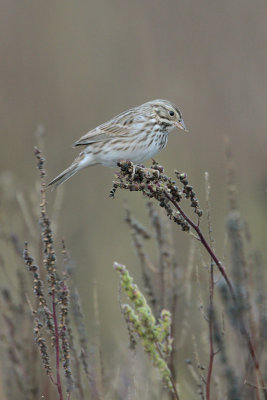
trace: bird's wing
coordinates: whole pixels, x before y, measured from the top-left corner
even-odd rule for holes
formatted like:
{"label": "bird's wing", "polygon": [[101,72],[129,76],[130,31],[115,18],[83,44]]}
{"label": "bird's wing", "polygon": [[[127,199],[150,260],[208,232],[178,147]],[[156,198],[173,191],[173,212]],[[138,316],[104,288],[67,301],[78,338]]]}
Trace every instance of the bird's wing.
{"label": "bird's wing", "polygon": [[94,143],[98,142],[107,141],[115,137],[124,136],[128,134],[131,126],[134,123],[135,117],[133,110],[130,110],[121,114],[115,118],[99,126],[82,136],[79,140],[74,143],[73,147],[84,145],[85,146]]}

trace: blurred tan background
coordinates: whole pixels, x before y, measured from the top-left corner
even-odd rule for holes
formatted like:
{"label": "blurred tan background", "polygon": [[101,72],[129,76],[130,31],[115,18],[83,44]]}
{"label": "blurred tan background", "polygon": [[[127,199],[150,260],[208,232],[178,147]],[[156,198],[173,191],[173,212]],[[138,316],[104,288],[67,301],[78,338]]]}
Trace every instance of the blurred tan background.
{"label": "blurred tan background", "polygon": [[[49,180],[70,164],[78,152],[70,147],[81,135],[125,109],[155,98],[167,98],[180,106],[190,133],[186,135],[176,131],[171,135],[168,146],[156,159],[165,166],[168,175],[175,169],[186,171],[204,207],[204,172],[209,170],[212,187],[212,213],[217,252],[222,257],[226,214],[228,206],[225,178],[224,135],[229,137],[235,162],[241,210],[250,226],[254,245],[264,252],[266,245],[266,207],[267,193],[263,191],[267,186],[266,138],[267,118],[266,107],[267,95],[266,2],[262,0],[210,1],[150,1],[66,0],[28,1],[2,0],[0,4],[0,63],[1,89],[0,101],[1,129],[0,170],[14,173],[19,188],[29,196],[38,177],[33,154],[36,127],[41,123],[45,128],[45,155]],[[137,217],[146,223],[144,200],[138,195],[118,192],[115,201],[108,198],[114,171],[100,166],[96,166],[81,172],[64,185],[64,196],[58,221],[57,234],[58,244],[63,236],[77,266],[77,280],[89,322],[91,309],[91,292],[94,279],[98,281],[103,342],[107,349],[114,348],[120,339],[116,324],[122,324],[117,299],[117,277],[111,266],[115,260],[126,264],[138,281],[140,275],[138,263],[135,258],[128,229],[124,222],[123,199],[127,198]],[[177,229],[174,234],[179,264],[186,264],[189,239]],[[48,197],[51,210],[56,195],[53,191]]]}

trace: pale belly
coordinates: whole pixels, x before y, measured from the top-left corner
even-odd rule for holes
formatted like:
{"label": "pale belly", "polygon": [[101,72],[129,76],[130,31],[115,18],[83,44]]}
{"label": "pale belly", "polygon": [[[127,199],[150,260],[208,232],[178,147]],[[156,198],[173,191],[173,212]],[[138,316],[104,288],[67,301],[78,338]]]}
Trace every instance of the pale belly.
{"label": "pale belly", "polygon": [[162,133],[155,136],[152,141],[148,138],[147,140],[141,141],[134,143],[130,146],[127,145],[127,142],[116,143],[113,145],[111,141],[104,147],[102,151],[95,156],[95,162],[103,165],[111,167],[116,167],[119,160],[127,160],[131,161],[135,164],[139,164],[153,157],[158,153],[166,146],[168,137],[168,133]]}

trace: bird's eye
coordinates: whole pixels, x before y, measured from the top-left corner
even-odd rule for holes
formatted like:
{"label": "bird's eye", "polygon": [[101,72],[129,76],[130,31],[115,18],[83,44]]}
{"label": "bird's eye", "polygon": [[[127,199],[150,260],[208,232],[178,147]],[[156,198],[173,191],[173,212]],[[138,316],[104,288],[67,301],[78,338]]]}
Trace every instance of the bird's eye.
{"label": "bird's eye", "polygon": [[170,116],[174,116],[175,112],[174,114],[174,111],[169,111],[169,114]]}

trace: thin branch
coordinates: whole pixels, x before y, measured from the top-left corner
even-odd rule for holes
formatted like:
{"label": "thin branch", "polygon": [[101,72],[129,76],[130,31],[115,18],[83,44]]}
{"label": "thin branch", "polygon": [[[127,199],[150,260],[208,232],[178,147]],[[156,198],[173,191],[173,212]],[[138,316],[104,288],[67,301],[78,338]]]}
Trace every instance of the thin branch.
{"label": "thin branch", "polygon": [[231,282],[226,272],[225,268],[215,254],[205,238],[202,233],[199,226],[192,221],[184,212],[179,205],[177,201],[172,198],[166,190],[165,189],[164,193],[167,198],[171,201],[174,206],[191,227],[195,230],[199,239],[208,252],[220,271],[226,282],[231,294],[232,298],[236,304],[237,301],[236,296]]}

